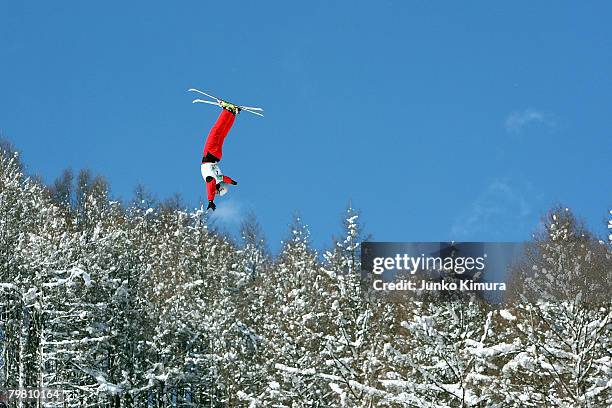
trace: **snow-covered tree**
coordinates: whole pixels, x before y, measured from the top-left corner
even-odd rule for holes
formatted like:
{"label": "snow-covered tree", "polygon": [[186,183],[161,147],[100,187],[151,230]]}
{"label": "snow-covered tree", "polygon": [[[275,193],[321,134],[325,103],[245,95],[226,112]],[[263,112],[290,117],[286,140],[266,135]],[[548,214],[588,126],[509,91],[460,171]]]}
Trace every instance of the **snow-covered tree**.
{"label": "snow-covered tree", "polygon": [[612,264],[609,247],[598,240],[581,224],[567,208],[555,208],[549,212],[543,223],[543,231],[536,235],[535,243],[527,245],[526,255],[523,261],[515,266],[511,272],[511,290],[508,300],[538,301],[607,302],[612,289]]}
{"label": "snow-covered tree", "polygon": [[608,242],[609,240],[612,245],[612,210],[610,210],[610,218],[608,221],[608,232],[610,233],[608,236]]}
{"label": "snow-covered tree", "polygon": [[342,233],[320,257],[310,244],[308,227],[297,216],[279,255],[272,258],[256,220],[246,219],[239,244],[211,228],[204,208],[187,211],[178,196],[160,204],[140,187],[132,204],[127,207],[111,199],[106,181],[83,170],[75,179],[67,172],[50,188],[27,176],[16,152],[0,147],[0,388],[45,387],[71,390],[66,407],[105,406],[116,408],[148,406],[351,407],[514,407],[537,406],[582,407],[609,406],[612,401],[610,299],[593,298],[596,288],[609,290],[611,267],[610,245],[598,241],[566,210],[553,210],[525,262],[514,271],[520,295],[524,289],[551,296],[548,302],[530,303],[518,295],[503,310],[475,302],[416,302],[377,295],[363,289],[360,278],[360,243],[364,241],[357,212],[350,206],[343,216]]}
{"label": "snow-covered tree", "polygon": [[321,270],[330,277],[329,293],[331,305],[329,325],[326,330],[323,354],[326,358],[325,366],[321,371],[327,380],[330,391],[330,400],[339,406],[368,406],[379,397],[377,377],[381,368],[380,359],[387,332],[383,326],[389,323],[391,305],[370,296],[368,292],[363,290],[361,279],[360,244],[368,238],[363,233],[359,221],[359,213],[349,205],[342,220],[342,235],[334,241],[333,248],[324,254],[325,262]]}

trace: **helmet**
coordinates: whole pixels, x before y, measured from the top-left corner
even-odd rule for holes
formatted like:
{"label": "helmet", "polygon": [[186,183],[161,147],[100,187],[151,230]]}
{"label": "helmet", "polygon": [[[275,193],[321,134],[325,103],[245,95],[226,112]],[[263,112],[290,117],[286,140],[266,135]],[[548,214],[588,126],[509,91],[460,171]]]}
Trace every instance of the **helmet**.
{"label": "helmet", "polygon": [[224,195],[228,192],[229,188],[229,184],[224,182],[222,182],[217,184],[217,189],[219,196],[223,196]]}

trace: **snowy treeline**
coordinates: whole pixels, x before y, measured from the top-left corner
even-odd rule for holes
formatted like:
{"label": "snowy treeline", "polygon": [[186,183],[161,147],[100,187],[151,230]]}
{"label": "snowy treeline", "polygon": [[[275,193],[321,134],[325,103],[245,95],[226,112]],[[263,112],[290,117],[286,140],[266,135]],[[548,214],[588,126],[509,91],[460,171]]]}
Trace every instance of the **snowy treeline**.
{"label": "snowy treeline", "polygon": [[[278,257],[270,258],[255,221],[245,223],[242,242],[236,243],[208,228],[204,211],[187,212],[171,205],[149,206],[143,196],[128,208],[109,200],[105,183],[82,173],[75,197],[62,182],[49,189],[25,176],[16,155],[3,153],[0,163],[0,388],[45,387],[72,390],[68,407],[104,406],[299,407],[606,407],[612,405],[611,316],[610,302],[599,305],[580,303],[575,297],[565,302],[518,303],[499,309],[484,304],[463,302],[391,302],[386,298],[362,292],[359,277],[359,243],[362,238],[357,215],[350,207],[345,215],[344,230],[330,250],[319,255],[309,245],[308,229],[297,217]],[[561,245],[577,237],[573,229],[550,220],[546,245]],[[600,277],[610,282],[610,243],[600,243],[606,249]],[[589,252],[572,264],[572,273],[590,261]],[[563,274],[563,264],[556,264],[551,252],[542,263],[552,264]]]}

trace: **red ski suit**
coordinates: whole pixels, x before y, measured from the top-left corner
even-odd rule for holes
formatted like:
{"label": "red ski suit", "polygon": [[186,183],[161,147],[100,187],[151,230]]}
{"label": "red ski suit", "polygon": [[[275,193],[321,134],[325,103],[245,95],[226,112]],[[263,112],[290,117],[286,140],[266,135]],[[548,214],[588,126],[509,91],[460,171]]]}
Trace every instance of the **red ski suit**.
{"label": "red ski suit", "polygon": [[[207,196],[209,201],[213,201],[216,193],[217,193],[216,184],[217,183],[213,180],[206,182],[207,194]],[[231,184],[233,181],[230,177],[223,175],[223,182],[228,183],[226,184]]]}
{"label": "red ski suit", "polygon": [[[210,131],[206,140],[203,155],[203,162],[209,153],[219,161],[222,159],[222,148],[224,141],[232,126],[236,116],[231,112],[223,108],[216,122]],[[213,201],[214,197],[217,192],[216,183],[214,179],[212,180],[207,180],[206,183],[208,200]],[[223,175],[223,182],[230,184],[234,182],[230,177]]]}
{"label": "red ski suit", "polygon": [[222,148],[225,138],[229,132],[235,120],[235,115],[231,112],[225,109],[223,109],[218,118],[215,124],[210,131],[205,144],[203,155],[203,157],[207,157],[207,153],[213,154],[219,161],[222,159]]}

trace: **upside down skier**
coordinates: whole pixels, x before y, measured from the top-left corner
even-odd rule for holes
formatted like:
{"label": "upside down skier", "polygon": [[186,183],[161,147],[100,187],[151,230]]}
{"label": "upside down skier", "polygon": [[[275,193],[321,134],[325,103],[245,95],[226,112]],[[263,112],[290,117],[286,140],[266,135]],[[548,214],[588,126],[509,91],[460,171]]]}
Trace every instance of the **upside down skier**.
{"label": "upside down skier", "polygon": [[207,209],[215,210],[216,208],[214,201],[216,195],[222,196],[227,193],[229,185],[237,185],[236,181],[222,173],[218,163],[222,158],[222,148],[224,141],[234,122],[236,115],[241,111],[241,107],[224,101],[219,101],[222,110],[216,122],[210,131],[206,140],[202,158],[201,171],[202,176],[206,183],[208,203]]}

